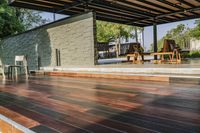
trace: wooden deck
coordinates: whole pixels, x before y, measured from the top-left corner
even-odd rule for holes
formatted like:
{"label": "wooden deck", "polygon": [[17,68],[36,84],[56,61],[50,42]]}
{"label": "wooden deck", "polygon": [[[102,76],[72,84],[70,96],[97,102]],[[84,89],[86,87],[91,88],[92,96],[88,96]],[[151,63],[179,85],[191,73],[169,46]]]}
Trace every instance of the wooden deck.
{"label": "wooden deck", "polygon": [[34,131],[40,133],[100,133],[161,133],[200,133],[200,85],[188,84],[172,84],[165,82],[153,82],[147,81],[125,80],[109,79],[87,78],[50,77],[41,77],[33,77],[28,81],[17,81],[19,82],[8,81],[0,84],[0,114],[1,114]]}

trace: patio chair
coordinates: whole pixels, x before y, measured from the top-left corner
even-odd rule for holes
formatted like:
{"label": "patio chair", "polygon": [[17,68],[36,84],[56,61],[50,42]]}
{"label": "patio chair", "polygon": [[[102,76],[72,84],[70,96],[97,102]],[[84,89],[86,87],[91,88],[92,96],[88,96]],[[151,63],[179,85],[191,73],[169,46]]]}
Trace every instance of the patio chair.
{"label": "patio chair", "polygon": [[165,39],[164,42],[163,48],[162,52],[173,52],[172,57],[172,61],[174,61],[174,56],[175,58],[176,63],[180,63],[181,61],[181,53],[180,55],[181,50],[179,46],[177,46],[179,45],[175,43],[175,40]]}
{"label": "patio chair", "polygon": [[15,65],[10,65],[8,71],[8,75],[12,74],[11,75],[11,78],[13,73],[13,68],[15,68],[15,73],[17,79],[18,77],[18,69],[20,69],[20,73],[21,73],[21,69],[24,68],[24,70],[27,80],[28,78],[28,73],[29,75],[28,70],[27,60],[26,56],[22,55],[19,55],[15,56]]}
{"label": "patio chair", "polygon": [[127,54],[128,52],[127,56],[127,60],[130,61],[130,58],[133,57],[133,63],[141,63],[141,61],[144,61],[144,56],[146,55],[150,55],[150,53],[148,53],[144,52],[144,50],[142,46],[141,47],[140,43],[134,43],[130,44],[129,48]]}
{"label": "patio chair", "polygon": [[4,68],[5,68],[3,64],[1,58],[0,60],[0,70],[2,74],[3,79],[5,79],[5,73]]}
{"label": "patio chair", "polygon": [[[150,54],[153,55],[160,56],[160,60],[155,60],[153,61],[157,63],[160,62],[164,62],[167,60],[163,59],[165,58],[163,57],[168,55],[170,63],[176,62],[174,63],[179,63],[181,62],[181,58],[180,51],[181,51],[180,47],[176,44],[174,40],[166,39],[165,38],[163,45],[163,47],[160,52],[155,52]],[[175,56],[175,61],[174,59]]]}
{"label": "patio chair", "polygon": [[130,58],[133,57],[133,63],[137,63],[135,62],[139,63],[140,61],[140,57],[141,57],[139,53],[141,53],[140,46],[140,44],[138,43],[133,43],[129,45],[128,53],[127,56],[127,60],[130,61]]}

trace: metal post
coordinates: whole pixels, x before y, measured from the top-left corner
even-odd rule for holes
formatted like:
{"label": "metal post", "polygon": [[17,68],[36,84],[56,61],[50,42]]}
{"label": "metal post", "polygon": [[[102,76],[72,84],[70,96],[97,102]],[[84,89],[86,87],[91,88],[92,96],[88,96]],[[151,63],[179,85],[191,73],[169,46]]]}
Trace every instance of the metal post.
{"label": "metal post", "polygon": [[[157,44],[157,24],[155,22],[153,25],[153,31],[154,45],[154,52],[157,52],[158,49]],[[155,54],[154,59],[157,60],[157,56]]]}
{"label": "metal post", "polygon": [[142,31],[142,37],[143,47],[145,50],[144,41],[144,28]]}
{"label": "metal post", "polygon": [[56,13],[53,13],[53,21],[56,21]]}

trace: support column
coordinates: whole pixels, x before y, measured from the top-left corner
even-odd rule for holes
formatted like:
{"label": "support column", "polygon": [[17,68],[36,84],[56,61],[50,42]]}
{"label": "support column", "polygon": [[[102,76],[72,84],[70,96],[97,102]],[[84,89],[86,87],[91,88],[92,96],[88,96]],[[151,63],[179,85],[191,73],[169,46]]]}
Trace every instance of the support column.
{"label": "support column", "polygon": [[[153,40],[154,44],[154,52],[158,52],[157,39],[157,24],[155,22],[153,25],[153,36],[154,42]],[[154,56],[154,59],[157,60],[157,56]]]}
{"label": "support column", "polygon": [[142,30],[142,37],[143,47],[145,51],[144,40],[144,27]]}
{"label": "support column", "polygon": [[56,13],[53,13],[53,21],[56,21]]}

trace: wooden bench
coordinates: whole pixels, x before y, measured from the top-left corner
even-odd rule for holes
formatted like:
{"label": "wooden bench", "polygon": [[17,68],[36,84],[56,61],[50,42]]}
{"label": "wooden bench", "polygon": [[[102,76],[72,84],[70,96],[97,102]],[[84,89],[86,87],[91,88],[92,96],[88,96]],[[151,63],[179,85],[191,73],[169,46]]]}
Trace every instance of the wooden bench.
{"label": "wooden bench", "polygon": [[165,54],[167,56],[169,56],[169,60],[166,61],[169,61],[171,63],[175,62],[176,63],[180,63],[181,61],[180,49],[177,44],[176,44],[174,40],[165,39],[164,41],[163,48],[161,50],[162,52],[145,53],[142,51],[144,51],[140,44],[139,43],[133,44],[130,46],[128,52],[130,53],[132,53],[127,55],[127,60],[130,61],[130,58],[133,57],[133,63],[140,63],[141,61],[145,61],[144,58],[144,56],[160,56],[160,59],[158,60],[154,60],[154,63],[161,63],[167,60],[164,59]]}
{"label": "wooden bench", "polygon": [[130,58],[133,57],[133,63],[140,63],[141,61],[140,57],[141,57],[139,53],[137,52],[136,52],[132,54],[128,54],[127,57],[127,61],[130,61]]}
{"label": "wooden bench", "polygon": [[[169,56],[169,62],[171,63],[176,62],[174,63],[179,63],[181,62],[181,58],[180,53],[179,53],[175,51],[173,52],[162,52],[146,53],[140,53],[136,52],[132,54],[128,54],[127,56],[127,60],[130,61],[130,58],[133,57],[133,63],[142,63],[140,62],[144,61],[144,56],[156,56],[154,55],[160,56],[160,59],[158,60],[154,60],[154,63],[160,63],[165,62],[164,56],[167,55]],[[176,55],[176,60],[174,60],[174,55]]]}
{"label": "wooden bench", "polygon": [[128,54],[127,57],[127,61],[130,61],[130,58],[133,57],[133,63],[142,63],[140,62],[144,61],[144,56],[148,56],[152,53],[142,53],[136,52],[132,54]]}
{"label": "wooden bench", "polygon": [[160,56],[160,60],[154,60],[154,63],[161,63],[165,61],[164,58],[165,55],[168,55],[169,57],[169,61],[172,62],[173,58],[173,54],[175,53],[172,52],[155,52],[150,54],[153,56]]}
{"label": "wooden bench", "polygon": [[[165,61],[164,58],[165,55],[168,55],[169,57],[170,64],[171,63],[175,63],[173,62],[178,63],[182,62],[181,61],[181,56],[179,52],[175,50],[174,52],[156,52],[158,53],[154,52],[156,53],[151,53],[152,56],[156,56],[154,55],[160,56],[160,60],[154,60],[155,64],[156,63],[162,62],[161,63]],[[176,56],[176,60],[174,60],[174,56]]]}

